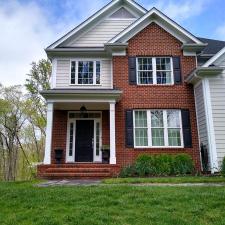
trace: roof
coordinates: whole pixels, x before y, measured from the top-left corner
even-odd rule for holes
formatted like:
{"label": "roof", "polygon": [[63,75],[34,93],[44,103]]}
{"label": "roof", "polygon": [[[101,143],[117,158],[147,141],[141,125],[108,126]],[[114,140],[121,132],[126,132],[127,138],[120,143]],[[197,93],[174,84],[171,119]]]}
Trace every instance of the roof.
{"label": "roof", "polygon": [[225,41],[221,41],[217,40],[204,38],[200,37],[198,37],[202,42],[207,43],[209,44],[203,49],[202,54],[205,55],[213,55],[220,51],[221,49],[225,47]]}

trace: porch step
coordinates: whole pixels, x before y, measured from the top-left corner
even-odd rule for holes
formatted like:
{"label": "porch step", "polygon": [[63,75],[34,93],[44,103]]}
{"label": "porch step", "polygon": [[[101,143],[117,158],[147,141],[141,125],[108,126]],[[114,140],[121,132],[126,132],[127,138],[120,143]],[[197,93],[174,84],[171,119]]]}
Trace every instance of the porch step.
{"label": "porch step", "polygon": [[49,178],[49,179],[53,178],[52,179],[68,178],[73,179],[79,178],[80,179],[84,178],[85,179],[90,179],[101,178],[105,178],[110,177],[110,173],[106,172],[108,173],[98,172],[100,173],[84,173],[86,172],[79,173],[81,172],[77,173],[58,173],[54,172],[56,173],[45,173],[45,177]]}
{"label": "porch step", "polygon": [[48,173],[80,173],[78,172],[85,173],[94,173],[103,172],[110,173],[110,168],[103,168],[105,167],[99,168],[85,168],[87,167],[81,168],[77,167],[73,168],[72,167],[70,168],[49,168],[45,171]]}

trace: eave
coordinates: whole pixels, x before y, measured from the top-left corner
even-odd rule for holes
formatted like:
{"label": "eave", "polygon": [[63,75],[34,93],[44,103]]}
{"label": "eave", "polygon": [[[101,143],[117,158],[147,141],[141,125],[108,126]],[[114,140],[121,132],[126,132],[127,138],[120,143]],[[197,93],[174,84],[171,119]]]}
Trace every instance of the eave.
{"label": "eave", "polygon": [[201,52],[208,44],[206,43],[198,44],[186,43],[188,44],[183,44],[182,46],[182,50],[190,52]]}
{"label": "eave", "polygon": [[217,67],[213,66],[215,67],[199,67],[194,70],[185,80],[186,82],[191,84],[195,84],[199,81],[203,79],[205,77],[210,77],[219,75],[219,74],[225,69],[221,67]]}

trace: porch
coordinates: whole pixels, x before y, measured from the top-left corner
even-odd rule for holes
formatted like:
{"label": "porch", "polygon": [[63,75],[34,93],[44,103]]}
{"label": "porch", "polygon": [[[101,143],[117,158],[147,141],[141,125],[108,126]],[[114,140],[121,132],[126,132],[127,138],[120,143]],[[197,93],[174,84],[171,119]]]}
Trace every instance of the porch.
{"label": "porch", "polygon": [[43,164],[38,167],[38,173],[39,177],[48,178],[63,178],[61,177],[74,178],[109,177],[114,175],[117,169],[116,162],[115,126],[115,108],[116,102],[120,99],[121,91],[115,90],[50,90],[42,93],[42,95],[47,99],[47,117],[46,140],[44,161]]}

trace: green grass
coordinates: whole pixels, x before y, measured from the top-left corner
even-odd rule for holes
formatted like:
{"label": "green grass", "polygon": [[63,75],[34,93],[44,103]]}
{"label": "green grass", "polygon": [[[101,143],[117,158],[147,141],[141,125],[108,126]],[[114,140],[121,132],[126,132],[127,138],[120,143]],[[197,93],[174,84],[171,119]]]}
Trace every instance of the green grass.
{"label": "green grass", "polygon": [[88,187],[56,187],[42,188],[34,187],[32,183],[0,183],[0,225],[52,225],[112,225],[110,224],[118,225],[146,225],[151,224],[156,225],[160,224],[164,225],[168,224],[177,225],[208,225],[215,224],[221,225],[225,224],[225,187],[143,187],[124,185],[103,185]]}
{"label": "green grass", "polygon": [[225,183],[225,177],[213,176],[212,177],[200,176],[192,177],[194,176],[187,176],[185,177],[161,177],[143,178],[113,178],[104,180],[103,183],[108,184],[121,184],[126,183],[124,184],[146,183],[189,183]]}

